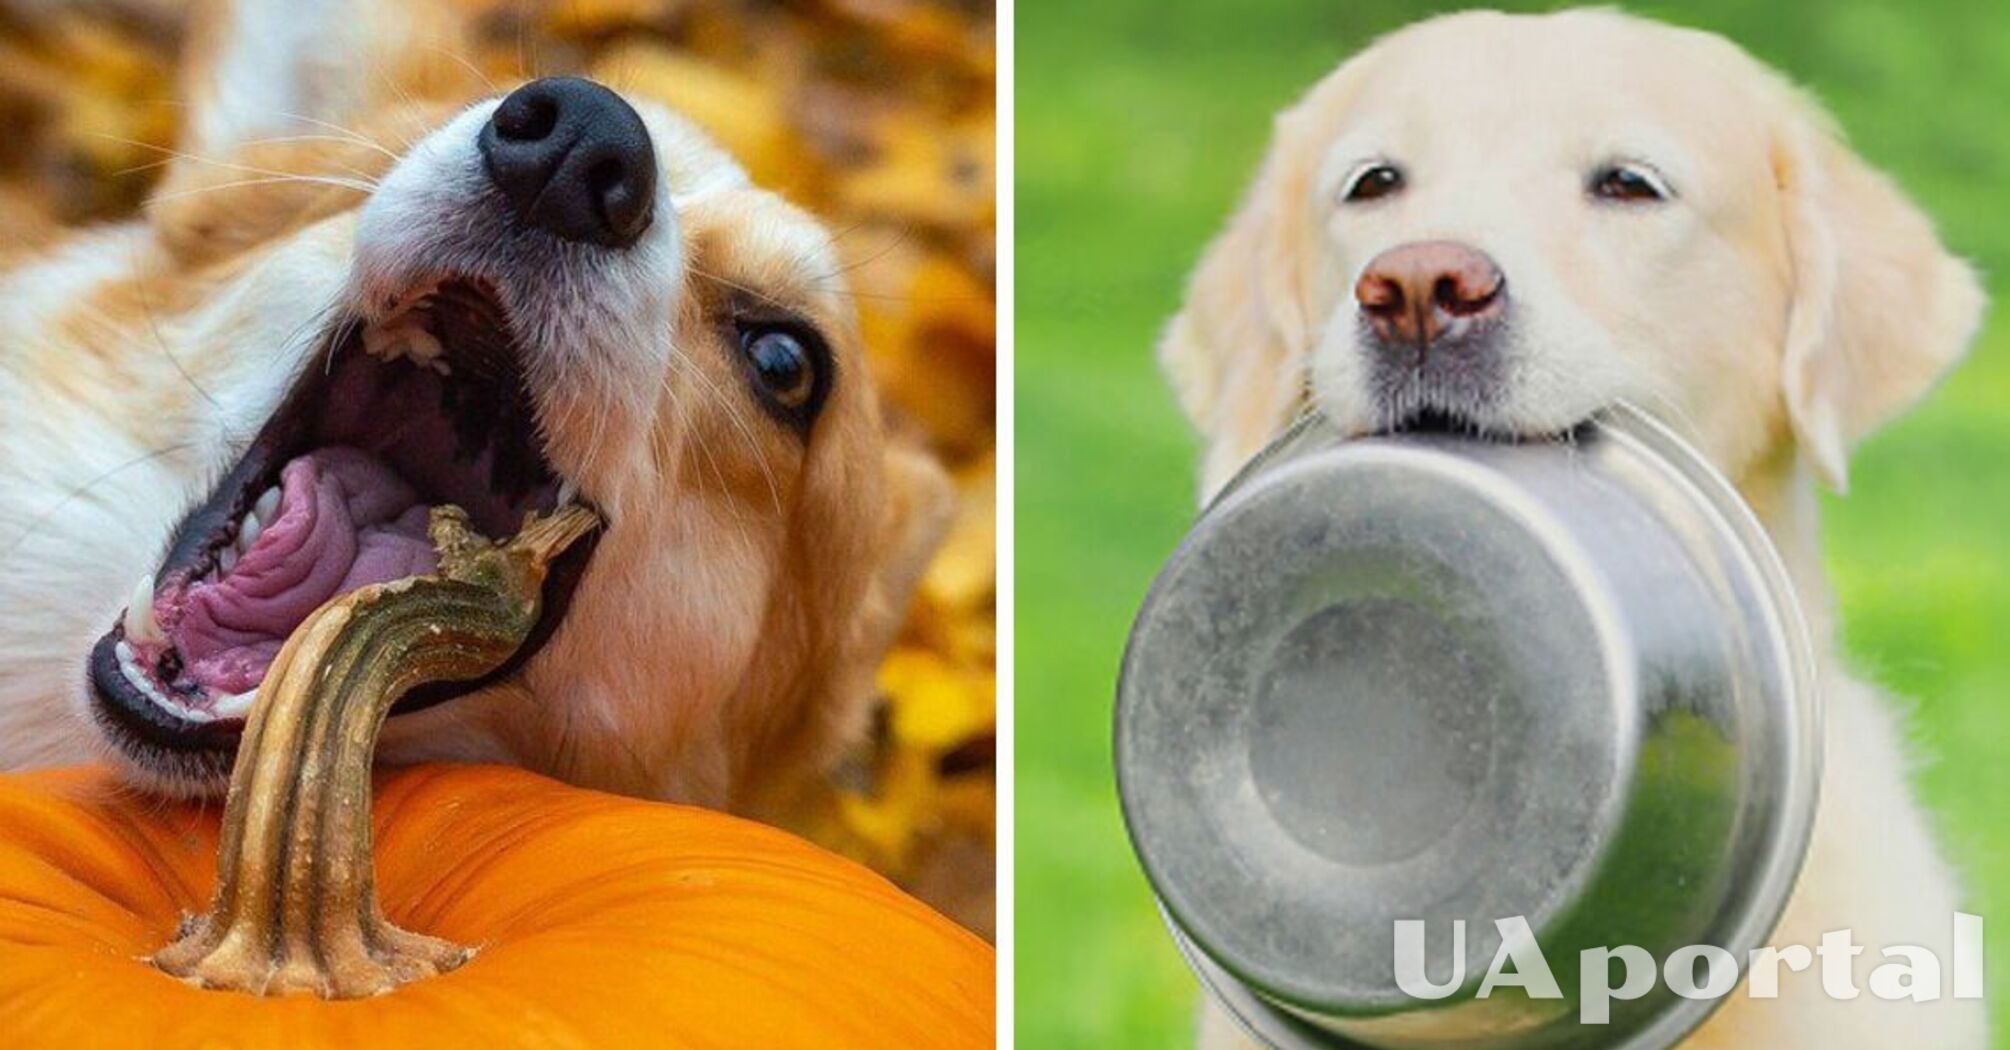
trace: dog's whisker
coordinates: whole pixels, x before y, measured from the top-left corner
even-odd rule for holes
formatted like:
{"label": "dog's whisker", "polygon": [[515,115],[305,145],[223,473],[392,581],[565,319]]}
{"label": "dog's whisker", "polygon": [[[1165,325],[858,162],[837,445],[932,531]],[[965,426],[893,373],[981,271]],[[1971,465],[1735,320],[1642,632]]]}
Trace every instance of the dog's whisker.
{"label": "dog's whisker", "polygon": [[895,231],[887,244],[871,254],[860,257],[841,265],[835,270],[812,277],[812,281],[819,284],[840,278],[858,269],[876,262],[895,251],[913,238],[909,227],[903,226]]}
{"label": "dog's whisker", "polygon": [[786,303],[768,291],[740,282],[735,281],[721,274],[707,271],[691,263],[687,263],[687,268],[691,274],[728,289],[748,296],[763,305],[773,307],[785,307]]}
{"label": "dog's whisker", "polygon": [[160,327],[152,299],[147,289],[145,268],[142,264],[138,247],[134,246],[129,254],[131,259],[130,267],[135,276],[134,286],[140,300],[141,312],[155,343],[183,381],[210,407],[219,430],[227,436],[229,432],[229,420],[225,418],[221,404],[190,372],[169,344]]}
{"label": "dog's whisker", "polygon": [[694,366],[687,371],[705,385],[709,394],[724,408],[726,417],[744,441],[749,454],[759,465],[768,487],[771,505],[777,514],[782,513],[782,502],[780,486],[766,457],[761,454],[759,442],[740,414],[737,400],[729,396],[701,369]]}
{"label": "dog's whisker", "polygon": [[240,180],[219,184],[195,187],[170,193],[153,195],[148,199],[156,204],[237,188],[280,183],[318,184],[365,194],[373,192],[374,188],[368,185],[327,177],[293,175]]}
{"label": "dog's whisker", "polygon": [[285,120],[319,128],[332,133],[338,141],[345,141],[371,149],[394,161],[399,160],[399,154],[391,150],[375,138],[360,131],[329,120],[295,112],[280,110],[271,110],[272,114]]}
{"label": "dog's whisker", "polygon": [[[397,155],[378,145],[339,135],[319,134],[305,134],[249,140],[239,145],[246,148],[309,143],[337,143],[357,145],[372,149],[396,161]],[[157,160],[120,169],[114,174],[125,175],[154,170],[169,166],[180,160],[198,160],[187,154],[174,154]],[[350,165],[343,165],[350,175],[363,179],[375,177]],[[135,143],[149,148],[160,149],[149,144]],[[219,163],[214,161],[201,160],[205,163]]]}
{"label": "dog's whisker", "polygon": [[[166,155],[165,164],[180,160],[252,175],[269,176],[275,179],[296,179],[304,181],[327,181],[335,177],[286,171],[204,156],[137,140],[100,133],[103,138],[131,146],[153,150]],[[356,185],[366,192],[373,192],[377,184],[375,179],[361,173],[352,172],[356,177]]]}
{"label": "dog's whisker", "polygon": [[[663,393],[670,403],[672,412],[681,416],[684,411],[683,403],[676,389],[674,374],[677,367],[683,367],[695,372],[697,368],[680,355],[672,358],[674,368],[664,376]],[[695,436],[691,439],[703,457],[720,491],[731,491],[726,476],[709,442]],[[669,446],[667,436],[652,435],[658,463],[667,463],[674,452]],[[737,536],[745,549],[753,549],[752,537],[745,521],[735,514],[733,521]]]}
{"label": "dog's whisker", "polygon": [[474,63],[456,50],[439,43],[430,43],[425,46],[427,50],[437,53],[451,60],[472,74],[481,81],[488,92],[494,93],[499,89],[494,81]]}

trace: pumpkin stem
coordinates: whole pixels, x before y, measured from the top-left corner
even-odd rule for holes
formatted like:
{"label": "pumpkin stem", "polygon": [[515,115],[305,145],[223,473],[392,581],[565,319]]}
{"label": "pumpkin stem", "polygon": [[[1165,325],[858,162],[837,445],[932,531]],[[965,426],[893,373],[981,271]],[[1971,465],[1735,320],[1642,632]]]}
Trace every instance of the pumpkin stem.
{"label": "pumpkin stem", "polygon": [[599,524],[594,512],[575,505],[543,517],[532,516],[513,540],[495,545],[472,531],[465,512],[449,505],[433,509],[429,532],[441,558],[436,574],[362,587],[319,608],[288,638],[263,681],[238,747],[221,832],[217,886],[211,912],[187,923],[178,939],[150,959],[160,970],[204,986],[272,995],[309,991],[328,999],[378,995],[409,981],[452,970],[472,955],[472,949],[399,929],[382,916],[374,890],[371,829],[373,752],[387,711],[402,694],[424,682],[473,680],[500,667],[524,642],[539,617],[542,583],[551,560]]}

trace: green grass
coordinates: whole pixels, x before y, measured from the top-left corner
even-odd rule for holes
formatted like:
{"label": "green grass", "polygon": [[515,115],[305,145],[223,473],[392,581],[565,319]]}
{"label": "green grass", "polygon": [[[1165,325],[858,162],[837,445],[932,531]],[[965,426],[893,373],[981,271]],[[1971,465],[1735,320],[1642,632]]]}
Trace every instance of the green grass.
{"label": "green grass", "polygon": [[[1194,444],[1153,367],[1149,350],[1201,245],[1222,220],[1258,157],[1273,112],[1375,33],[1429,13],[1433,6],[1380,0],[1096,0],[1023,0],[1018,9],[1018,314],[1017,1023],[1022,1045],[1041,1047],[1168,1047],[1188,1042],[1195,988],[1164,935],[1123,833],[1110,780],[1108,728],[1115,667],[1132,611],[1192,515]],[[1992,918],[1990,966],[2001,1046],[2010,1046],[2010,761],[2010,404],[2010,310],[1991,324],[1971,362],[1932,401],[1859,451],[1850,498],[1829,503],[1829,556],[1844,608],[1846,642],[1859,668],[1917,706],[1910,724],[1928,764],[1919,782],[1970,885],[1970,906]],[[2010,9],[1996,4],[1717,1],[1634,5],[1641,12],[1724,32],[1819,91],[1865,154],[1892,173],[1937,216],[1949,242],[1991,274],[2010,274]],[[1997,298],[2010,298],[2010,280],[1991,279]]]}

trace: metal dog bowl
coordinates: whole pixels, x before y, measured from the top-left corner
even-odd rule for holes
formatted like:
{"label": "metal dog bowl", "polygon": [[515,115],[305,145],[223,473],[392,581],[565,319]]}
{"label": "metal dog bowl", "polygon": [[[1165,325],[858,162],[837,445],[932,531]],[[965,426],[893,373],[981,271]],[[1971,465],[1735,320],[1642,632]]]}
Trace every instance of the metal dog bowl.
{"label": "metal dog bowl", "polygon": [[[1774,928],[1806,850],[1818,781],[1819,715],[1805,630],[1781,563],[1735,491],[1671,433],[1623,407],[1598,418],[1572,443],[1503,444],[1421,433],[1346,441],[1317,417],[1300,424],[1253,462],[1205,512],[1150,590],[1132,633],[1119,688],[1115,742],[1119,787],[1132,840],[1178,940],[1211,990],[1255,1033],[1279,1047],[1475,1048],[1668,1047],[1704,1020],[1719,1001],[1678,997],[1661,978],[1658,964],[1682,946],[1717,945],[1743,962]],[[1654,992],[1612,1005],[1608,1025],[1581,1024],[1577,991],[1581,949],[1645,947],[1658,965]],[[1502,942],[1495,920],[1526,919],[1564,997],[1476,993]],[[1465,920],[1464,984],[1444,999],[1414,999],[1398,986],[1393,955],[1397,920],[1425,921],[1424,976],[1446,984],[1454,973],[1452,920]]]}

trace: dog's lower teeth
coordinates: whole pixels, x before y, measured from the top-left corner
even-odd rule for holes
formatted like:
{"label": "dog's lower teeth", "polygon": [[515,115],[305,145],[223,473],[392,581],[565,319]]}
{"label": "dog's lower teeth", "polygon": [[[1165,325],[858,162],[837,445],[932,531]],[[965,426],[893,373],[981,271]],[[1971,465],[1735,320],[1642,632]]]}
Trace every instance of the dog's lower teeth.
{"label": "dog's lower teeth", "polygon": [[131,640],[141,643],[159,643],[165,641],[165,637],[159,629],[154,617],[154,577],[150,574],[141,578],[131,595],[124,619],[125,634]]}
{"label": "dog's lower teeth", "polygon": [[255,516],[248,513],[240,523],[235,543],[237,550],[241,553],[249,553],[262,531],[262,527]]}
{"label": "dog's lower teeth", "polygon": [[119,642],[115,651],[120,670],[128,682],[141,692],[151,698],[155,697],[155,691],[151,683],[139,668],[135,654],[124,642]]}
{"label": "dog's lower teeth", "polygon": [[557,494],[557,507],[562,508],[570,505],[576,498],[578,491],[577,484],[570,480],[562,482]]}
{"label": "dog's lower teeth", "polygon": [[212,705],[210,713],[216,718],[236,718],[246,716],[256,696],[256,689],[241,693],[224,695],[216,698]]}
{"label": "dog's lower teeth", "polygon": [[115,647],[115,654],[121,674],[131,686],[156,706],[175,717],[194,722],[203,723],[213,721],[219,716],[209,711],[196,709],[175,702],[164,696],[139,667],[136,653],[122,640]]}
{"label": "dog's lower teeth", "polygon": [[226,546],[220,553],[218,565],[220,573],[226,574],[233,570],[238,560],[238,552],[235,546]]}

